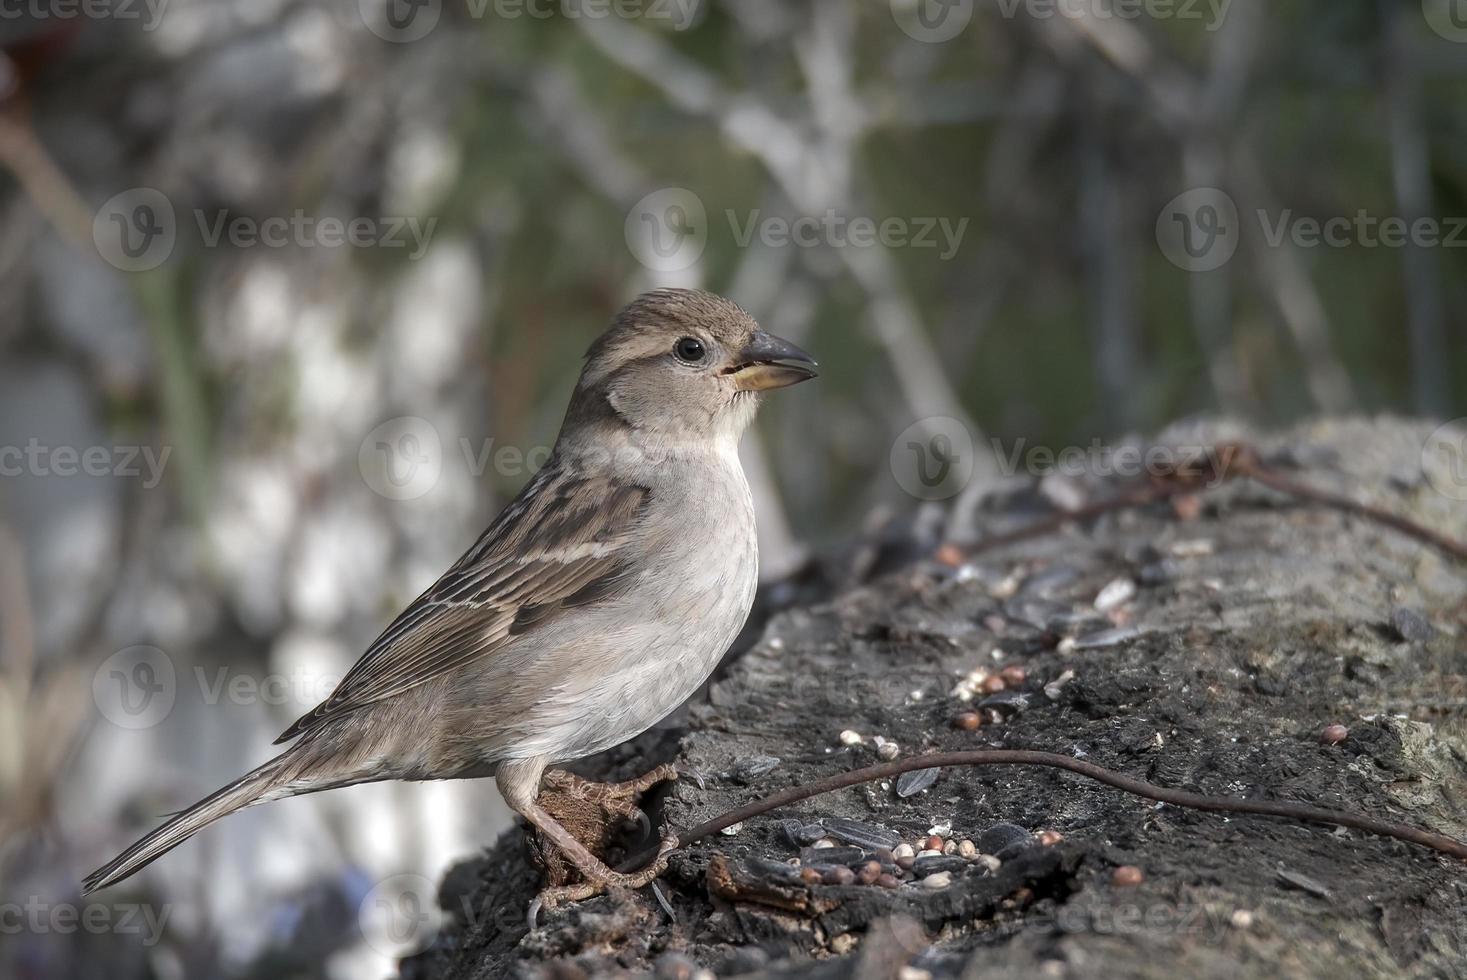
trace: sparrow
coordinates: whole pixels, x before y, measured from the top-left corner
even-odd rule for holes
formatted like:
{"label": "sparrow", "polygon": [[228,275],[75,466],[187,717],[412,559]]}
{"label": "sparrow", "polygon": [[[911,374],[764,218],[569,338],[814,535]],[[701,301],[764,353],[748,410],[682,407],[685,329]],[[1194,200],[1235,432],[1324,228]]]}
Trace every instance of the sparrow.
{"label": "sparrow", "polygon": [[752,498],[737,453],[739,438],[754,417],[761,393],[815,378],[815,361],[798,347],[766,332],[736,303],[708,292],[668,288],[644,294],[627,306],[590,348],[551,455],[523,489],[453,566],[384,629],[326,700],[291,725],[276,742],[292,744],[283,753],[178,814],[85,879],[84,894],[121,881],[217,820],[243,807],[371,781],[493,777],[505,801],[580,872],[581,884],[545,889],[531,910],[589,896],[609,887],[641,888],[664,870],[677,838],[666,836],[650,865],[630,874],[611,870],[538,803],[544,777],[561,774],[549,768],[591,755],[636,736],[667,716],[701,687],[739,632],[753,606],[758,566]]}

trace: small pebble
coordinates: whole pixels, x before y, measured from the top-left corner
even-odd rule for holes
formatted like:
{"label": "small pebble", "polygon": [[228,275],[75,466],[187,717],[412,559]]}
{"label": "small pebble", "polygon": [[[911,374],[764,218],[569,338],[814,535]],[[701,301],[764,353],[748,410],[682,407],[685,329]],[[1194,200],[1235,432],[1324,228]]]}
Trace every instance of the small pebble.
{"label": "small pebble", "polygon": [[1324,728],[1320,734],[1320,743],[1327,745],[1335,745],[1347,739],[1349,734],[1348,730],[1345,725],[1333,724]]}
{"label": "small pebble", "polygon": [[1139,867],[1127,865],[1115,868],[1111,875],[1112,884],[1118,887],[1132,887],[1140,885],[1144,880],[1144,874]]}
{"label": "small pebble", "polygon": [[971,859],[977,856],[978,850],[974,842],[969,839],[964,839],[957,844],[957,853],[964,858]]}
{"label": "small pebble", "polygon": [[960,713],[953,718],[952,723],[953,727],[965,731],[972,731],[977,729],[981,726],[982,720],[980,714],[969,711]]}
{"label": "small pebble", "polygon": [[1002,668],[999,676],[1004,680],[1005,684],[1011,687],[1016,687],[1021,686],[1025,683],[1027,675],[1025,670],[1022,666],[1016,665],[1009,665]]}
{"label": "small pebble", "polygon": [[897,743],[890,741],[886,741],[878,747],[877,752],[878,757],[883,760],[888,761],[896,759],[900,754],[900,748]]}
{"label": "small pebble", "polygon": [[863,737],[858,733],[852,730],[847,729],[839,733],[839,740],[843,745],[850,746],[859,745],[863,743]]}
{"label": "small pebble", "polygon": [[948,872],[939,872],[926,877],[921,880],[921,885],[926,888],[935,890],[945,888],[951,885],[952,881],[952,875]]}
{"label": "small pebble", "polygon": [[1045,829],[1038,832],[1035,836],[1038,843],[1046,847],[1050,847],[1063,842],[1064,836],[1057,831]]}

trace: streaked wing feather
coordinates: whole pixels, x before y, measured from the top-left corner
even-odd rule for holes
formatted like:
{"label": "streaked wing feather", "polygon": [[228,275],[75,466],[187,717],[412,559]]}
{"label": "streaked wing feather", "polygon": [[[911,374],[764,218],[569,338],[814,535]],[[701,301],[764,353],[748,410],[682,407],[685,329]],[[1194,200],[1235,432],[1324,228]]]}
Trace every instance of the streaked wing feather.
{"label": "streaked wing feather", "polygon": [[614,484],[605,478],[568,475],[551,464],[543,468],[458,562],[390,624],[361,657],[327,700],[292,725],[276,742],[286,741],[326,720],[397,695],[477,659],[493,654],[568,609],[612,598],[627,584],[630,561],[624,549],[648,499],[647,488]]}

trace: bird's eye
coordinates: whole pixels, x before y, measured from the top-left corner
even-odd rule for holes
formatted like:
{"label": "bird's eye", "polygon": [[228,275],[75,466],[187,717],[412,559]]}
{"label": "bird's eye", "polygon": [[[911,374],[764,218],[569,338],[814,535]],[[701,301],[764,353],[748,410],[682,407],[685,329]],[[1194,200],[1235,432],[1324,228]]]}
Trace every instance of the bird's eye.
{"label": "bird's eye", "polygon": [[706,349],[703,343],[695,337],[683,337],[677,341],[674,347],[674,353],[680,360],[691,363],[702,361],[706,355]]}

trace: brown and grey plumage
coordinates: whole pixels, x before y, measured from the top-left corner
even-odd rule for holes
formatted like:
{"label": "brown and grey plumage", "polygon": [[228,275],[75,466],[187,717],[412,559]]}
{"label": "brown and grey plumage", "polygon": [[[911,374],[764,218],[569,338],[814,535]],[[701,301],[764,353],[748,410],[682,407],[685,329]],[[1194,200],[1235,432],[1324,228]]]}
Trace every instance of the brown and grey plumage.
{"label": "brown and grey plumage", "polygon": [[812,359],[788,343],[768,335],[736,304],[710,293],[665,289],[637,298],[592,346],[550,459],[462,557],[383,631],[326,700],[291,726],[278,741],[295,743],[281,755],[176,816],[86,879],[87,892],[124,879],[216,819],[245,806],[366,781],[494,776],[508,803],[560,848],[590,884],[556,891],[549,899],[583,896],[606,884],[642,884],[660,871],[666,856],[638,875],[620,875],[608,869],[535,803],[546,767],[595,753],[634,736],[666,716],[702,684],[742,625],[752,604],[758,571],[751,501],[737,455],[737,440],[752,418],[759,392],[813,378]]}

